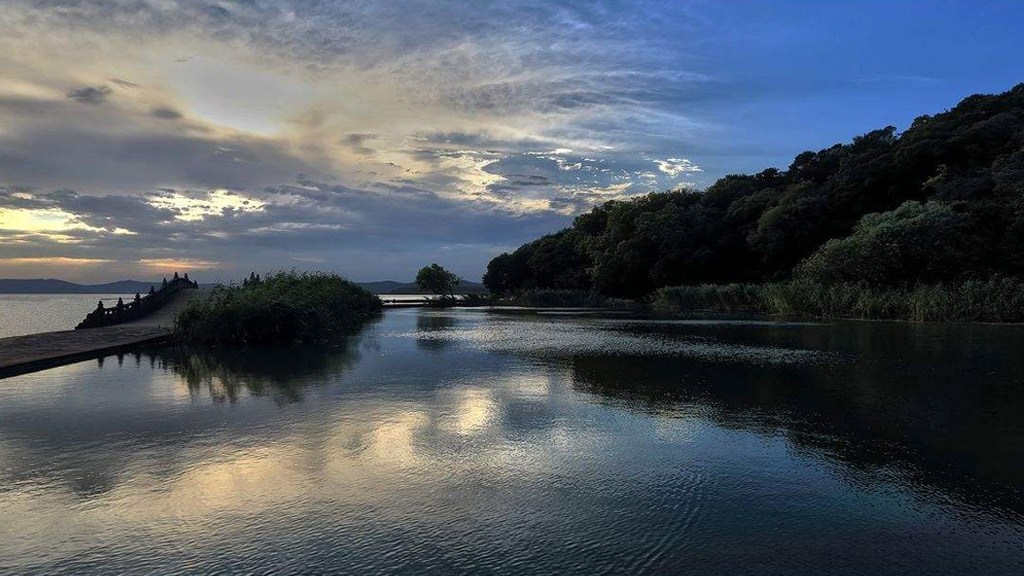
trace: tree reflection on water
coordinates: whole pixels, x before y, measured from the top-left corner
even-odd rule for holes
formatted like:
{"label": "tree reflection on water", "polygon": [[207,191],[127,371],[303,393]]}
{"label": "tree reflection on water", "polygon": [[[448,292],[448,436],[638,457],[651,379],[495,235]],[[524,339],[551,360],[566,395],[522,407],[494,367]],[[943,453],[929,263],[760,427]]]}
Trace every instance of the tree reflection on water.
{"label": "tree reflection on water", "polygon": [[[726,428],[750,430],[766,436],[784,435],[798,453],[839,463],[837,472],[853,484],[864,478],[895,473],[919,494],[951,498],[985,508],[996,507],[1019,519],[1024,515],[1020,486],[1024,485],[1024,387],[1024,356],[1004,352],[1021,333],[975,325],[931,326],[850,322],[834,324],[823,330],[783,330],[713,327],[717,338],[840,352],[843,360],[819,364],[773,365],[681,361],[677,359],[598,356],[577,356],[570,360],[573,388],[609,402],[662,417],[700,416]],[[713,330],[689,327],[687,333],[709,335]]]}
{"label": "tree reflection on water", "polygon": [[312,386],[320,386],[337,381],[344,370],[355,365],[360,360],[360,339],[350,338],[342,343],[330,346],[275,347],[259,348],[210,348],[179,345],[155,349],[147,351],[152,363],[164,370],[169,370],[180,376],[187,386],[191,395],[196,398],[206,395],[216,402],[236,402],[243,393],[256,397],[270,397],[275,403],[284,404],[302,400],[305,388]]}

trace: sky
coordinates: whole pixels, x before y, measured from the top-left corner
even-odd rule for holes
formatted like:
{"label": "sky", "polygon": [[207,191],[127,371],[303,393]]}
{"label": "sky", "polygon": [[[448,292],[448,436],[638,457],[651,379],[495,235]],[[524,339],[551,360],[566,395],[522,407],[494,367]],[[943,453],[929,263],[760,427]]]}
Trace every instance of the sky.
{"label": "sky", "polygon": [[888,124],[904,130],[917,116],[942,112],[970,94],[1003,92],[1024,80],[1024,2],[748,2],[485,0],[378,1],[284,0],[5,0],[0,3],[0,278],[55,277],[84,282],[158,278],[179,269],[203,281],[232,280],[257,270],[333,270],[354,280],[411,279],[418,268],[434,261],[476,281],[492,256],[569,225],[573,217],[604,201],[671,189],[704,188],[723,175],[786,167],[803,150],[818,150]]}

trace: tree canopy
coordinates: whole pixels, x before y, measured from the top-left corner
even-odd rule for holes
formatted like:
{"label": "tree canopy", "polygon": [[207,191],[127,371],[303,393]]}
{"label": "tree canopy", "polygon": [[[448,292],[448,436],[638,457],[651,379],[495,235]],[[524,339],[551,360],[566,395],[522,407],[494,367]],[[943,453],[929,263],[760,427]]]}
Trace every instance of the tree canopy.
{"label": "tree canopy", "polygon": [[936,201],[925,202],[908,201],[893,211],[864,215],[848,237],[829,240],[801,264],[797,271],[798,275],[823,283],[862,281],[878,286],[918,281],[931,282],[954,279],[963,271],[978,270],[977,253],[981,250],[971,232],[972,226],[968,215],[959,206]]}
{"label": "tree canopy", "polygon": [[454,297],[454,289],[460,283],[462,279],[454,273],[449,271],[435,263],[428,266],[421,268],[417,274],[415,281],[418,287],[422,290],[426,291],[446,297]]}
{"label": "tree canopy", "polygon": [[702,191],[680,190],[610,201],[576,217],[571,227],[533,241],[491,260],[483,282],[493,292],[508,293],[531,289],[584,289],[614,296],[637,297],[667,285],[781,280],[801,274],[824,280],[862,280],[882,284],[1024,274],[1024,87],[1024,83],[1000,95],[970,96],[948,112],[918,118],[902,135],[890,126],[819,151],[799,154],[785,171],[771,168],[753,175],[728,175]]}

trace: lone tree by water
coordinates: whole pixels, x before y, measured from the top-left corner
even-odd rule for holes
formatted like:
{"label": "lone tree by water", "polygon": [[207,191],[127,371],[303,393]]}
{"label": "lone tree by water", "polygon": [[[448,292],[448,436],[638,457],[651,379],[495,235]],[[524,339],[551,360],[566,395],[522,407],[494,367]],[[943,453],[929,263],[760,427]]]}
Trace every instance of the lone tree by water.
{"label": "lone tree by water", "polygon": [[417,274],[415,281],[418,287],[422,290],[437,294],[445,298],[454,298],[454,290],[457,285],[461,283],[462,278],[454,273],[447,270],[433,262],[430,266],[423,267]]}

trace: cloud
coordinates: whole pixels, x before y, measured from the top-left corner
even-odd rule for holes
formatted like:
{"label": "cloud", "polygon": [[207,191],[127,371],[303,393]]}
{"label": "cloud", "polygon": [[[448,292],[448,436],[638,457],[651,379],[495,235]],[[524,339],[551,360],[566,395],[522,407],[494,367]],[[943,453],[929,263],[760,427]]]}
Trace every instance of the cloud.
{"label": "cloud", "polygon": [[156,106],[151,111],[151,115],[157,118],[167,120],[176,120],[182,118],[182,114],[176,110],[172,108],[164,106]]}
{"label": "cloud", "polygon": [[[61,214],[71,224],[56,231],[31,234],[0,227],[0,259],[16,257],[49,258],[60,257],[114,261],[119,269],[144,272],[152,262],[217,262],[217,266],[195,265],[199,278],[237,278],[253,270],[260,271],[299,263],[336,270],[365,279],[388,276],[404,278],[429,254],[437,254],[445,246],[457,243],[464,249],[446,254],[446,265],[473,279],[496,251],[505,250],[567,223],[563,214],[553,210],[520,215],[485,203],[471,204],[443,198],[429,191],[405,185],[359,189],[307,179],[255,192],[198,191],[155,192],[144,195],[94,195],[65,190],[46,192],[16,192],[0,189],[0,205]],[[100,280],[113,266],[97,266],[88,272]]]}
{"label": "cloud", "polygon": [[56,188],[71,185],[84,191],[133,193],[165,186],[236,189],[255,188],[292,180],[299,173],[322,173],[320,168],[290,152],[286,143],[238,134],[220,135],[193,129],[174,129],[175,124],[159,121],[169,127],[142,131],[127,126],[124,132],[111,130],[127,119],[116,110],[110,110],[108,115],[99,118],[92,124],[60,112],[53,114],[53,119],[66,118],[66,123],[40,123],[33,132],[0,137],[0,172],[5,180],[1,184],[27,186],[35,188]]}
{"label": "cloud", "polygon": [[123,88],[138,89],[142,87],[137,84],[124,79],[116,78],[110,78],[109,81]]}
{"label": "cloud", "polygon": [[203,271],[218,267],[221,263],[213,261],[187,259],[165,258],[144,258],[137,261],[141,266],[149,271],[166,273],[180,271]]}
{"label": "cloud", "polygon": [[[684,45],[671,38],[685,12],[666,5],[584,4],[527,0],[510,4],[448,0],[431,3],[197,0],[170,4],[148,0],[115,3],[81,0],[59,10],[33,0],[10,0],[0,23],[0,51],[14,56],[0,77],[0,185],[10,192],[0,202],[63,215],[76,226],[56,230],[4,229],[0,256],[110,258],[120,263],[170,259],[221,263],[217,271],[255,269],[309,262],[372,277],[403,277],[446,245],[463,247],[446,253],[457,272],[476,278],[493,254],[569,224],[572,216],[604,200],[671,188],[676,175],[701,169],[674,164],[682,154],[698,159],[708,129],[678,103],[708,78],[681,68]],[[652,167],[650,158],[669,158],[666,169]],[[75,28],[73,39],[57,32]]]}
{"label": "cloud", "polygon": [[657,166],[659,171],[668,175],[674,178],[682,174],[693,173],[699,173],[704,171],[700,167],[692,163],[689,159],[679,158],[669,158],[663,160],[659,159],[654,161]]}
{"label": "cloud", "polygon": [[225,190],[215,190],[201,193],[164,192],[151,195],[148,200],[149,205],[171,210],[175,213],[175,220],[188,221],[200,220],[214,216],[222,216],[231,212],[250,212],[262,209],[266,205],[263,201],[251,198]]}
{"label": "cloud", "polygon": [[370,155],[374,153],[374,149],[365,145],[365,143],[379,138],[377,134],[369,133],[351,133],[342,139],[342,143],[351,149],[355,153],[363,155]]}
{"label": "cloud", "polygon": [[68,98],[87,104],[98,104],[104,102],[112,91],[109,86],[102,85],[93,87],[85,87],[71,90],[66,94]]}
{"label": "cloud", "polygon": [[44,257],[43,258],[21,257],[23,258],[6,258],[0,259],[0,263],[7,266],[43,265],[56,266],[93,266],[113,262],[110,260],[91,258]]}

